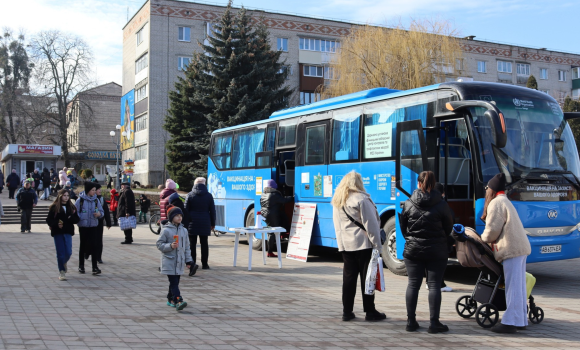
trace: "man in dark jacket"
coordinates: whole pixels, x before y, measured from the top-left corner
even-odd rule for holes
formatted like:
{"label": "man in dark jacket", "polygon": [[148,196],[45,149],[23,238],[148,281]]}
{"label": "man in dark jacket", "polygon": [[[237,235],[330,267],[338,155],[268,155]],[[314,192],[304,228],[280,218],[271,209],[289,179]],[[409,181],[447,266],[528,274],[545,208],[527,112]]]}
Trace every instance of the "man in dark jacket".
{"label": "man in dark jacket", "polygon": [[31,176],[34,180],[34,188],[37,192],[37,194],[39,190],[38,189],[41,182],[42,176],[39,169],[37,167],[31,175]]}
{"label": "man in dark jacket", "polygon": [[36,207],[38,198],[36,192],[31,186],[31,180],[26,180],[23,187],[17,192],[16,197],[17,206],[21,211],[21,233],[24,233],[26,231],[31,232],[31,217],[33,208]]}
{"label": "man in dark jacket", "polygon": [[44,168],[42,173],[41,176],[41,180],[43,185],[44,197],[43,195],[44,200],[50,200],[49,198],[50,194],[51,178],[48,168]]}
{"label": "man in dark jacket", "polygon": [[20,178],[16,173],[16,169],[12,169],[12,173],[6,178],[6,186],[8,187],[9,191],[9,199],[15,199],[14,194],[16,190],[20,184]]}
{"label": "man in dark jacket", "polygon": [[205,178],[201,177],[195,179],[193,189],[187,196],[185,204],[185,208],[189,215],[190,221],[188,227],[188,231],[190,238],[191,251],[193,262],[190,269],[190,276],[194,275],[197,269],[196,260],[196,248],[198,236],[200,241],[201,249],[201,255],[202,269],[209,269],[208,260],[208,238],[215,227],[216,215],[215,206],[213,196],[209,193],[205,184],[206,182]]}
{"label": "man in dark jacket", "polygon": [[[151,201],[149,200],[145,194],[141,194],[139,202],[140,204],[139,218],[139,222],[147,223],[147,214],[149,211]],[[188,226],[183,225],[186,227]],[[143,220],[140,219],[143,218]]]}
{"label": "man in dark jacket", "polygon": [[[136,216],[136,212],[135,199],[133,191],[132,191],[128,182],[124,182],[122,185],[122,191],[119,200],[117,210],[117,217],[119,218],[123,217]],[[125,237],[125,241],[121,242],[121,244],[132,244],[133,240],[132,235],[132,229],[127,229],[129,230],[124,230]]]}
{"label": "man in dark jacket", "polygon": [[[261,215],[269,227],[283,227],[287,228],[287,219],[284,210],[284,205],[293,201],[294,197],[284,197],[277,189],[277,183],[273,180],[267,180],[264,184],[263,192],[260,199],[261,211]],[[275,234],[270,234],[268,242],[268,257],[278,257],[273,252],[276,248]]]}

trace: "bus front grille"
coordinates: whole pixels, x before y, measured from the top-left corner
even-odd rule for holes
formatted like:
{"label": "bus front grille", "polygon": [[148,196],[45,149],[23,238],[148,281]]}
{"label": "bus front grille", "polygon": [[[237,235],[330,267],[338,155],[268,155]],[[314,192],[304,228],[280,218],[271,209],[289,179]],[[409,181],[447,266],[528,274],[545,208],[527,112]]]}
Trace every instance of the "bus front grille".
{"label": "bus front grille", "polygon": [[225,226],[225,206],[223,205],[217,205],[215,206],[216,210],[216,226]]}

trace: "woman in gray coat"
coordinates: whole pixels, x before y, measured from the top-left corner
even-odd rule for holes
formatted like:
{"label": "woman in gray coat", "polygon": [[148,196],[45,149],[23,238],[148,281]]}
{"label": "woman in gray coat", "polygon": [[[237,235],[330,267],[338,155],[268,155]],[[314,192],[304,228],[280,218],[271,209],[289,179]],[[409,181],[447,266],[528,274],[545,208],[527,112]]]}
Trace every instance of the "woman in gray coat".
{"label": "woman in gray coat", "polygon": [[[364,295],[364,286],[368,268],[372,255],[372,249],[381,249],[380,236],[380,222],[376,207],[364,187],[361,175],[352,170],[350,173],[346,174],[337,187],[331,203],[333,207],[333,219],[339,251],[342,252],[344,264],[343,273],[343,289],[342,293],[343,307],[342,321],[349,321],[356,317],[353,312],[354,301],[356,293],[357,279],[360,275],[363,304],[363,308],[366,314],[365,321],[378,321],[386,319],[386,315],[377,311],[374,302],[374,295]],[[355,224],[353,220],[362,226]]]}

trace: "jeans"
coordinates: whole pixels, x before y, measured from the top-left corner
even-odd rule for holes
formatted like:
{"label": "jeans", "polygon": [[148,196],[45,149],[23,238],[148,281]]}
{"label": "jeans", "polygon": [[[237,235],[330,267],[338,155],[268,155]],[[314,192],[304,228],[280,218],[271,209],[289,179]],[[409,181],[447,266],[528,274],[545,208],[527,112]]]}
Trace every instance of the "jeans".
{"label": "jeans", "polygon": [[44,188],[44,196],[45,200],[49,200],[49,195],[50,197],[51,190],[50,186],[48,186]]}
{"label": "jeans", "polygon": [[140,211],[139,212],[139,222],[141,222],[141,218],[143,217],[143,222],[147,222],[147,216],[146,212]]}
{"label": "jeans", "polygon": [[441,302],[441,285],[447,265],[447,259],[430,261],[418,260],[413,260],[405,258],[404,261],[407,269],[408,279],[408,284],[406,292],[406,299],[407,315],[409,319],[416,320],[416,311],[419,292],[424,276],[425,270],[427,270],[427,282],[429,289],[429,297],[428,295],[430,314],[430,320],[432,324],[439,321]]}
{"label": "jeans", "polygon": [[364,312],[372,312],[376,310],[374,302],[375,296],[373,295],[367,295],[364,293],[365,287],[365,282],[368,268],[372,254],[372,248],[356,251],[343,251],[342,254],[344,263],[343,272],[342,300],[343,302],[343,314],[351,313],[353,310],[357,286],[357,278],[360,278],[363,307]]}
{"label": "jeans", "polygon": [[167,275],[169,282],[169,293],[168,291],[167,297],[168,301],[176,303],[178,302],[178,298],[181,298],[180,290],[179,289],[180,275]]}
{"label": "jeans", "polygon": [[[201,247],[201,258],[202,266],[204,266],[208,265],[208,236],[199,236],[200,243]],[[190,240],[190,246],[193,263],[195,266],[196,258],[196,250],[198,235],[191,235],[189,236]]]}
{"label": "jeans", "polygon": [[21,209],[21,231],[31,230],[31,222],[32,208],[28,208],[30,209]]}
{"label": "jeans", "polygon": [[56,253],[59,271],[65,271],[65,265],[69,260],[72,254],[72,234],[58,234],[53,237],[56,250]]}
{"label": "jeans", "polygon": [[85,253],[86,254],[91,256],[92,269],[97,269],[97,257],[95,251],[99,244],[98,239],[98,227],[79,227],[80,244],[79,249],[79,267],[84,268]]}

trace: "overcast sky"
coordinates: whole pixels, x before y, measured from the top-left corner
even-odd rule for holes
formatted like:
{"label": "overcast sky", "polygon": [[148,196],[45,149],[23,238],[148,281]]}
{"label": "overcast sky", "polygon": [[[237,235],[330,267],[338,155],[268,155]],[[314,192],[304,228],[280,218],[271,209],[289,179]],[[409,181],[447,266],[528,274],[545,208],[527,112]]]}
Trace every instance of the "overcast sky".
{"label": "overcast sky", "polygon": [[[274,1],[270,0],[235,0],[234,5],[255,8],[351,21],[377,23],[394,23],[401,19],[406,22],[410,18],[439,18],[451,21],[462,36],[475,35],[477,39],[483,39],[533,47],[544,47],[560,51],[580,53],[580,30],[578,26],[580,9],[580,0],[394,0],[325,0],[316,2],[309,0]],[[126,24],[128,11],[130,17],[141,7],[144,1],[128,0],[4,0],[0,12],[0,26],[25,31],[28,37],[43,29],[57,29],[78,34],[88,42],[94,51],[96,72],[100,83],[114,81],[121,84],[122,40],[122,27]],[[227,0],[213,0],[214,4],[227,4]]]}

